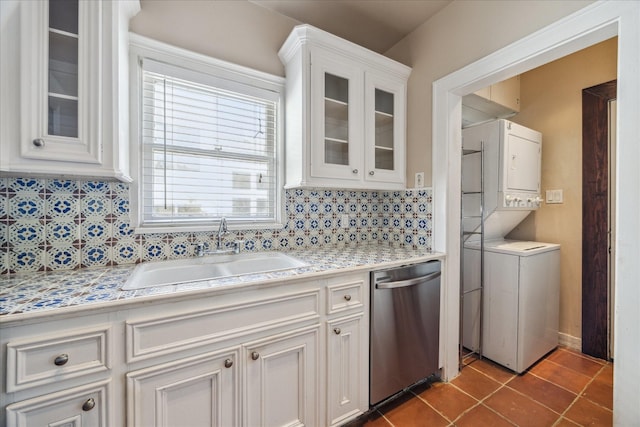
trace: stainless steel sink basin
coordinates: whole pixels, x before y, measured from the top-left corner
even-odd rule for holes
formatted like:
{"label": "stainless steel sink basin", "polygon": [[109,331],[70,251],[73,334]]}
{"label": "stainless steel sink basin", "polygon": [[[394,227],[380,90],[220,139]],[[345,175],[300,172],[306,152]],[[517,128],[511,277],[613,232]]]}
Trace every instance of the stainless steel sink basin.
{"label": "stainless steel sink basin", "polygon": [[132,290],[158,286],[173,285],[187,282],[205,280],[245,274],[254,274],[296,268],[306,266],[306,263],[298,259],[280,252],[260,252],[233,255],[217,256],[208,256],[185,259],[143,263],[138,265],[123,287],[122,290]]}

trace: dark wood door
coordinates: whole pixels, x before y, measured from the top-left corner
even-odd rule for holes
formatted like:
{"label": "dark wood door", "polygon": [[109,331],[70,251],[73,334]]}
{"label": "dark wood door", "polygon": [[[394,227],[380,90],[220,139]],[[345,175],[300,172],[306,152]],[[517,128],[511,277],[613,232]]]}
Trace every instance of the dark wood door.
{"label": "dark wood door", "polygon": [[603,359],[609,359],[608,278],[609,236],[608,210],[609,200],[609,162],[608,158],[609,138],[609,101],[617,97],[617,80],[606,83],[585,89],[582,94],[583,120],[582,126],[583,150],[582,171],[583,217],[582,234],[582,352]]}

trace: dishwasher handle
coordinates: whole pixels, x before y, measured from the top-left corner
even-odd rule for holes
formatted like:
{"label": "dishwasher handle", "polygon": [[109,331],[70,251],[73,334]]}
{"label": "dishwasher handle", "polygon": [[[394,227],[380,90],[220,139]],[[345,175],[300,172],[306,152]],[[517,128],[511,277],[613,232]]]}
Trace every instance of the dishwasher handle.
{"label": "dishwasher handle", "polygon": [[412,286],[439,278],[442,272],[438,271],[437,272],[431,273],[427,275],[405,280],[400,281],[386,282],[376,282],[376,289],[393,289]]}

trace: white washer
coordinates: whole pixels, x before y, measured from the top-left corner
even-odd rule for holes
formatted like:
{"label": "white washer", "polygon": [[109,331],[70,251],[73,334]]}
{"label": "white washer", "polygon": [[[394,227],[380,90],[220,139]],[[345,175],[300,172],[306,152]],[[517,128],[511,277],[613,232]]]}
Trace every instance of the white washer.
{"label": "white washer", "polygon": [[[502,240],[485,241],[485,275],[483,297],[483,340],[482,355],[520,374],[558,345],[560,272],[560,245],[550,243]],[[477,293],[471,293],[467,296],[471,301],[465,300],[463,322],[463,343],[466,348],[478,350],[479,304]],[[464,277],[465,290],[479,287],[480,242],[467,242],[464,251]]]}

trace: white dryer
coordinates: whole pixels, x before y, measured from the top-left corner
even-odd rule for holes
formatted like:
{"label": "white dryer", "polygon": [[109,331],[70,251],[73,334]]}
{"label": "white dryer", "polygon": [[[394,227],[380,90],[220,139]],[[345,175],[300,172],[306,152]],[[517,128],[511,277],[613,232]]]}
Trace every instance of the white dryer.
{"label": "white dryer", "polygon": [[[560,270],[560,245],[551,243],[501,240],[485,242],[484,263],[485,267],[484,276],[482,336],[483,340],[482,355],[520,374],[538,360],[558,345]],[[466,348],[478,350],[479,324],[479,299],[474,303],[465,304],[463,342]],[[479,276],[475,267],[480,261],[480,243],[466,243],[464,251],[464,289],[472,289],[478,286]]]}
{"label": "white dryer", "polygon": [[[468,155],[463,156],[462,202],[464,242],[463,257],[463,269],[462,340],[464,347],[477,352],[482,337],[481,355],[520,373],[558,345],[560,269],[560,245],[549,243],[504,240],[505,236],[527,216],[541,205],[540,189],[542,135],[536,131],[506,120],[497,120],[462,129],[463,149]],[[484,280],[482,292],[482,305],[480,295],[481,235],[484,235]]]}

